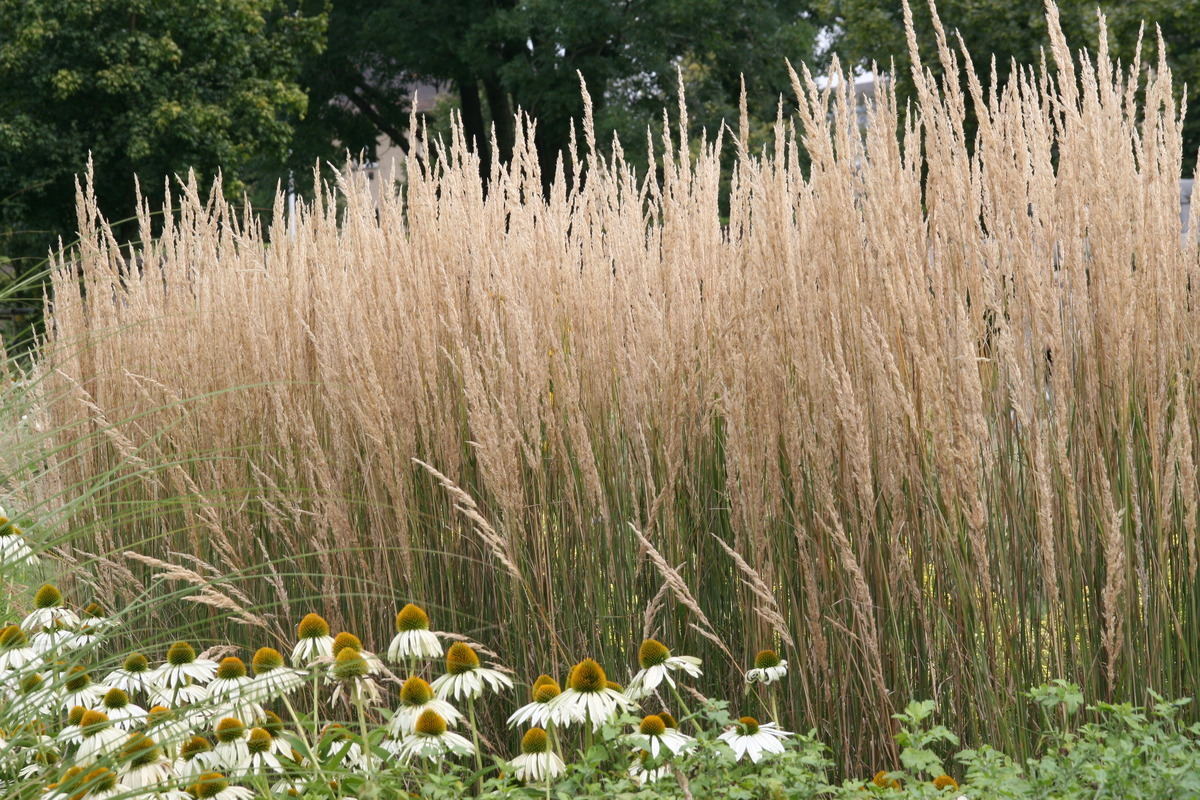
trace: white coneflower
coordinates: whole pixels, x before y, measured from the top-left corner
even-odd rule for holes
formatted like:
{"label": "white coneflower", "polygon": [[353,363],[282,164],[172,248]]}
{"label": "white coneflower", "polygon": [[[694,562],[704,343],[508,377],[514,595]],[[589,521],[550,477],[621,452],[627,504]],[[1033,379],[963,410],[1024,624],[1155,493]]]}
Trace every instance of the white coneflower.
{"label": "white coneflower", "polygon": [[431,632],[429,619],[424,610],[410,603],[400,610],[395,619],[396,635],[388,646],[387,654],[388,660],[399,663],[409,658],[438,658],[444,653],[442,647],[436,636]]}
{"label": "white coneflower", "polygon": [[72,630],[66,623],[60,620],[52,620],[30,636],[30,646],[44,658],[50,660],[59,655],[64,655],[81,648],[83,640],[76,631]]}
{"label": "white coneflower", "polygon": [[650,783],[654,783],[670,774],[670,769],[666,766],[648,767],[646,763],[652,761],[652,757],[649,752],[643,750],[637,756],[629,768],[628,772],[630,776],[640,787]]}
{"label": "white coneflower", "polygon": [[375,654],[365,649],[361,640],[353,634],[346,632],[341,632],[335,638],[330,652],[335,660],[342,650],[349,648],[358,652],[367,663],[369,674],[374,675],[384,674],[385,666],[382,660]]}
{"label": "white coneflower", "polygon": [[630,736],[630,741],[636,745],[639,750],[645,750],[650,752],[652,757],[658,757],[661,751],[665,750],[673,755],[678,755],[683,750],[695,745],[696,740],[667,725],[665,720],[660,715],[648,715],[643,718],[637,733]]}
{"label": "white coneflower", "polygon": [[48,791],[44,796],[45,800],[106,800],[124,795],[129,792],[129,787],[119,782],[116,773],[105,767],[98,767],[88,770],[81,766],[75,766],[68,770],[58,782],[47,787]]}
{"label": "white coneflower", "polygon": [[180,745],[188,740],[196,728],[204,722],[204,714],[200,711],[188,708],[172,709],[157,704],[148,710],[146,732],[170,754],[175,754]]}
{"label": "white coneflower", "polygon": [[105,693],[97,710],[105,712],[116,727],[128,731],[141,725],[147,720],[147,710],[138,705],[131,702],[127,693],[123,689],[112,688]]}
{"label": "white coneflower", "polygon": [[532,727],[523,737],[521,745],[522,753],[511,761],[517,780],[540,783],[555,779],[565,771],[565,764],[550,747],[546,731],[539,727]]}
{"label": "white coneflower", "polygon": [[108,690],[108,687],[98,685],[93,683],[89,673],[81,666],[76,665],[70,668],[66,674],[65,679],[60,690],[60,707],[64,710],[69,710],[72,706],[81,705],[90,708],[95,708],[99,706]]}
{"label": "white coneflower", "polygon": [[121,689],[131,696],[141,693],[150,698],[158,688],[154,682],[148,660],[141,653],[132,653],[124,661],[122,667],[115,670],[105,676],[103,683],[109,687]]}
{"label": "white coneflower", "polygon": [[734,752],[735,760],[740,760],[748,754],[752,762],[757,763],[764,753],[784,753],[784,747],[782,740],[793,734],[778,728],[774,722],[760,724],[755,718],[747,716],[739,719],[735,726],[718,736],[720,740],[725,741]]}
{"label": "white coneflower", "polygon": [[292,754],[292,746],[283,736],[285,726],[281,718],[274,712],[266,710],[260,727],[265,730],[272,738],[271,751],[278,756],[290,758]]}
{"label": "white coneflower", "polygon": [[78,750],[75,757],[77,762],[85,763],[93,759],[113,755],[119,751],[126,738],[126,734],[114,726],[104,712],[89,710],[83,714],[80,721],[81,737]]}
{"label": "white coneflower", "polygon": [[340,651],[328,671],[328,680],[337,686],[330,700],[335,703],[344,695],[356,707],[363,704],[378,704],[381,700],[380,687],[371,677],[369,664],[361,653],[351,648],[345,648]]}
{"label": "white coneflower", "polygon": [[[59,743],[65,745],[77,744],[82,738],[82,733],[81,722],[83,715],[89,710],[83,706],[76,706],[69,710],[66,724],[58,733],[54,739]],[[1,746],[0,750],[4,750]]]}
{"label": "white coneflower", "polygon": [[753,683],[757,682],[767,684],[780,680],[787,675],[788,667],[788,662],[780,658],[777,653],[771,650],[764,650],[757,654],[754,667],[745,674],[746,683]]}
{"label": "white coneflower", "polygon": [[122,763],[121,772],[122,782],[132,790],[146,789],[157,790],[165,788],[163,784],[173,779],[175,775],[170,760],[166,758],[162,750],[153,739],[141,733],[135,733],[130,736],[120,755]]}
{"label": "white coneflower", "polygon": [[188,787],[188,791],[197,800],[252,800],[255,796],[255,792],[249,788],[232,786],[225,776],[217,772],[210,772],[198,776],[195,783]]}
{"label": "white coneflower", "polygon": [[179,749],[179,755],[173,763],[173,770],[182,780],[191,780],[215,769],[217,760],[211,744],[204,737],[196,736],[184,742]]}
{"label": "white coneflower", "polygon": [[396,752],[398,756],[407,761],[422,758],[437,760],[448,754],[468,755],[475,751],[471,742],[462,736],[447,730],[446,721],[436,711],[426,710],[418,717],[412,733],[399,743]]}
{"label": "white coneflower", "polygon": [[258,702],[292,693],[305,684],[306,673],[300,670],[287,667],[281,654],[272,648],[263,647],[256,652],[251,663],[254,673],[253,681],[243,696]]}
{"label": "white coneflower", "polygon": [[217,768],[231,774],[240,774],[249,758],[248,742],[249,732],[244,724],[239,719],[228,717],[220,720],[214,728],[216,743],[213,749],[214,762]]}
{"label": "white coneflower", "polygon": [[10,671],[18,671],[40,659],[40,654],[30,643],[27,634],[17,625],[9,625],[0,632],[0,674]]}
{"label": "white coneflower", "polygon": [[399,739],[413,732],[418,718],[426,710],[436,711],[450,728],[456,726],[463,717],[459,711],[449,703],[436,697],[429,683],[416,675],[407,679],[400,689],[400,705],[390,720],[388,728],[392,736]]}
{"label": "white coneflower", "polygon": [[32,631],[51,625],[55,622],[60,622],[67,626],[74,626],[79,623],[79,619],[75,612],[65,606],[62,594],[57,588],[49,584],[45,584],[37,592],[34,600],[35,608],[20,624],[21,629],[25,631]]}
{"label": "white coneflower", "polygon": [[244,662],[236,657],[227,657],[219,663],[215,678],[207,686],[211,718],[235,717],[249,726],[257,723],[265,718],[265,711],[261,705],[248,698],[254,681],[248,675]]}
{"label": "white coneflower", "polygon": [[532,701],[521,707],[508,718],[507,723],[510,727],[529,725],[544,728],[552,724],[558,726],[569,725],[571,720],[569,710],[563,707],[551,709],[551,701],[561,694],[561,688],[555,680],[543,674],[535,682],[531,690]]}
{"label": "white coneflower", "polygon": [[74,645],[80,648],[93,646],[102,640],[106,631],[114,627],[114,621],[107,616],[103,608],[97,603],[93,602],[88,605],[80,615],[80,622],[75,634]]}
{"label": "white coneflower", "polygon": [[180,641],[172,644],[168,650],[166,661],[154,671],[153,681],[167,691],[194,684],[208,684],[215,676],[217,663],[209,659],[198,659],[194,649],[189,643]]}
{"label": "white coneflower", "polygon": [[28,544],[21,529],[10,522],[0,508],[0,569],[8,567],[32,566],[40,562]]}
{"label": "white coneflower", "polygon": [[674,689],[675,681],[671,673],[680,671],[694,678],[701,675],[701,659],[690,656],[673,656],[667,647],[657,640],[647,639],[642,644],[639,650],[639,659],[641,670],[630,680],[625,692],[631,699],[640,700],[650,695],[664,681]]}
{"label": "white coneflower", "polygon": [[332,649],[334,642],[328,623],[320,616],[314,613],[310,613],[304,617],[297,627],[298,640],[291,653],[292,666],[303,667],[310,666],[318,660],[329,659],[333,657]]}
{"label": "white coneflower", "polygon": [[244,773],[254,775],[269,774],[273,775],[282,773],[286,770],[273,750],[274,742],[272,735],[265,729],[257,727],[251,730],[247,743],[249,757],[245,766]]}
{"label": "white coneflower", "polygon": [[596,731],[619,710],[634,710],[637,704],[620,691],[610,688],[604,671],[596,661],[589,658],[582,661],[574,667],[569,678],[567,690],[551,700],[549,704],[551,711],[557,712],[561,709],[569,723],[588,721]]}
{"label": "white coneflower", "polygon": [[11,712],[14,719],[18,719],[55,714],[59,709],[59,693],[52,688],[39,673],[29,673],[22,677],[15,691],[9,700],[10,705],[7,710]]}
{"label": "white coneflower", "polygon": [[360,772],[366,771],[367,759],[359,740],[342,725],[334,722],[327,725],[321,733],[321,738],[318,748],[317,756],[323,763],[328,763],[330,756],[338,755],[339,759],[335,766]]}
{"label": "white coneflower", "polygon": [[475,699],[483,693],[485,684],[494,692],[498,692],[503,688],[512,688],[514,682],[507,675],[497,670],[481,667],[479,657],[470,646],[457,641],[448,650],[446,656],[446,673],[433,682],[432,687],[437,697],[444,700],[448,698],[461,699]]}

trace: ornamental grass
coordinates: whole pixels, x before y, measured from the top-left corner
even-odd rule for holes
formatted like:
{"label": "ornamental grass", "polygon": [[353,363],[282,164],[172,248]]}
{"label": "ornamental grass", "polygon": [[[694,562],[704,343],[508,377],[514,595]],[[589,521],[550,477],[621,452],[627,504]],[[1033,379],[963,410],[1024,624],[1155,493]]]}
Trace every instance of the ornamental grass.
{"label": "ornamental grass", "polygon": [[[1052,48],[1042,65],[1019,67],[1004,86],[987,87],[938,28],[939,77],[916,67],[917,103],[902,110],[882,79],[861,130],[847,79],[822,88],[802,65],[769,147],[752,153],[747,119],[689,140],[685,105],[653,141],[654,164],[627,164],[618,142],[596,142],[589,115],[544,195],[529,121],[523,120],[511,165],[493,165],[485,191],[460,130],[446,143],[415,137],[401,186],[374,206],[357,172],[321,172],[318,193],[287,216],[281,194],[269,223],[184,179],[161,211],[140,205],[141,243],[115,242],[85,179],[79,192],[80,242],[54,255],[44,337],[30,364],[6,363],[3,492],[22,514],[0,524],[0,554],[8,565],[30,555],[22,529],[36,519],[43,567],[28,574],[125,612],[126,635],[192,640],[197,658],[123,676],[125,689],[168,675],[187,680],[149,701],[183,702],[230,645],[250,657],[257,704],[326,691],[304,661],[338,649],[322,633],[298,643],[294,626],[310,611],[355,636],[363,661],[399,654],[414,661],[461,640],[432,641],[424,633],[459,631],[464,643],[485,642],[519,675],[555,675],[564,689],[546,705],[577,709],[568,671],[584,654],[633,677],[628,644],[652,638],[703,661],[703,694],[731,698],[763,691],[792,730],[819,729],[850,775],[897,763],[896,698],[929,697],[966,741],[1032,754],[1038,711],[1022,692],[1055,676],[1085,687],[1088,700],[1195,695],[1200,687],[1200,586],[1196,543],[1200,390],[1194,365],[1200,333],[1199,203],[1183,235],[1179,202],[1182,118],[1167,65],[1113,64],[1105,44],[1073,55],[1048,4]],[[489,675],[467,670],[448,683],[465,692],[487,681],[477,727],[491,739],[526,695],[499,709]],[[90,635],[43,597],[39,647]],[[393,624],[406,599],[419,598],[431,622]],[[362,707],[372,685],[333,678]],[[224,796],[225,778],[203,778],[201,796]],[[660,686],[693,680],[685,668],[662,673]],[[968,107],[979,121],[973,140],[963,132]],[[23,699],[31,708],[47,701],[32,684]]]}

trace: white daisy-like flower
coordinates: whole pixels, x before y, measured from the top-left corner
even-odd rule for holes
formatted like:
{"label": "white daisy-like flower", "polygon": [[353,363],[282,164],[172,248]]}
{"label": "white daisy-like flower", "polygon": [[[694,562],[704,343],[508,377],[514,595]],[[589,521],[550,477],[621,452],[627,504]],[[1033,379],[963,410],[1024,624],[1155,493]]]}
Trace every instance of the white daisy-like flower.
{"label": "white daisy-like flower", "polygon": [[69,769],[58,782],[50,786],[43,800],[105,800],[126,795],[129,791],[129,787],[119,781],[116,773],[105,767],[92,767],[76,766]]}
{"label": "white daisy-like flower", "polygon": [[228,779],[222,774],[218,772],[210,772],[197,776],[195,783],[190,786],[188,792],[197,800],[252,800],[256,795],[255,791],[248,788],[231,785]]}
{"label": "white daisy-like flower", "polygon": [[184,742],[179,748],[179,755],[172,764],[173,771],[181,780],[186,781],[197,778],[201,775],[218,769],[216,756],[210,743],[204,737],[196,736]]}
{"label": "white daisy-like flower", "polygon": [[387,652],[388,660],[399,664],[409,658],[437,658],[443,654],[443,649],[437,637],[431,632],[429,619],[424,610],[410,603],[400,610],[395,619],[396,634],[389,645]]}
{"label": "white daisy-like flower", "polygon": [[256,702],[261,702],[292,693],[305,685],[306,675],[305,671],[287,667],[281,654],[272,648],[264,647],[256,652],[251,663],[254,673],[251,685],[245,691],[243,696]]}
{"label": "white daisy-like flower", "polygon": [[274,739],[266,729],[256,727],[252,729],[247,740],[247,745],[249,756],[244,766],[244,773],[251,775],[276,775],[284,772],[285,768],[273,750]]}
{"label": "white daisy-like flower", "polygon": [[278,756],[291,758],[293,751],[292,745],[283,737],[285,727],[281,718],[271,710],[266,710],[260,727],[265,730],[272,737],[271,746],[271,752]]}
{"label": "white daisy-like flower", "polygon": [[639,660],[641,669],[631,680],[626,688],[626,693],[631,699],[640,700],[651,695],[664,680],[672,688],[676,685],[672,673],[677,671],[682,672],[694,678],[701,675],[701,659],[690,656],[673,656],[667,647],[657,640],[646,639],[639,649]]}
{"label": "white daisy-like flower", "polygon": [[208,684],[215,676],[217,663],[209,659],[198,659],[194,648],[186,642],[175,642],[168,650],[166,662],[155,669],[153,679],[154,683],[166,690],[196,684]]}
{"label": "white daisy-like flower", "polygon": [[238,719],[229,717],[220,720],[215,727],[214,732],[217,744],[213,747],[213,757],[216,768],[228,774],[242,774],[249,759],[249,751],[248,747],[249,733],[245,724]]}
{"label": "white daisy-like flower", "polygon": [[140,726],[146,722],[148,711],[140,706],[131,702],[128,695],[124,690],[113,688],[106,692],[96,709],[105,712],[116,727],[128,731]]}
{"label": "white daisy-like flower", "polygon": [[433,682],[432,688],[439,699],[475,699],[483,693],[485,685],[493,692],[498,693],[502,688],[513,688],[513,681],[509,676],[497,670],[481,667],[479,657],[470,646],[457,641],[448,650],[446,656],[446,673]]}
{"label": "white daisy-like flower", "polygon": [[[369,675],[381,675],[385,673],[385,666],[382,660],[375,654],[365,649],[361,640],[356,636],[348,632],[342,632],[335,637],[331,648],[332,658],[335,660],[342,650],[349,648],[358,652],[367,663]],[[334,681],[326,679],[331,684]]]}
{"label": "white daisy-like flower", "polygon": [[323,763],[327,763],[331,756],[338,755],[339,759],[335,766],[356,771],[365,771],[367,767],[367,757],[360,743],[348,729],[337,723],[331,723],[324,728],[318,747],[318,757]]}
{"label": "white daisy-like flower", "polygon": [[160,705],[149,708],[145,730],[168,754],[175,755],[182,745],[191,739],[194,731],[205,723],[205,715],[201,710],[189,708],[170,709]]}
{"label": "white daisy-like flower", "polygon": [[630,740],[638,749],[650,752],[651,756],[657,758],[664,750],[672,755],[677,755],[684,750],[696,744],[696,740],[667,725],[663,718],[657,715],[647,715],[641,722],[637,733],[630,736]]}
{"label": "white daisy-like flower", "polygon": [[436,697],[430,684],[419,677],[413,676],[406,680],[400,691],[400,705],[389,722],[388,729],[393,738],[400,739],[414,731],[418,719],[425,710],[432,710],[437,712],[448,726],[455,727],[463,718],[461,713],[451,704]]}
{"label": "white daisy-like flower", "polygon": [[544,728],[549,725],[566,726],[571,723],[571,715],[566,707],[551,708],[551,701],[561,694],[561,688],[555,680],[543,674],[535,682],[531,691],[532,701],[521,707],[508,718],[507,725],[513,727],[527,725]]}
{"label": "white daisy-like flower", "polygon": [[788,662],[780,657],[773,650],[764,650],[757,654],[754,668],[746,672],[745,679],[746,683],[757,683],[769,684],[779,680],[787,675],[788,667]]}
{"label": "white daisy-like flower", "polygon": [[327,673],[327,682],[336,685],[331,701],[335,703],[344,695],[353,705],[367,704],[378,705],[381,701],[380,687],[371,676],[370,665],[364,656],[358,651],[348,647],[340,651]]}
{"label": "white daisy-like flower", "polygon": [[652,758],[648,751],[641,751],[630,766],[628,772],[630,776],[640,787],[650,783],[654,783],[670,775],[670,769],[665,765],[654,767],[648,767],[646,762],[650,762]]}
{"label": "white daisy-like flower", "polygon": [[59,690],[60,698],[59,702],[62,709],[67,710],[77,705],[93,708],[100,706],[109,687],[101,686],[92,682],[90,675],[82,666],[77,665],[70,668],[64,677],[63,683]]}
{"label": "white daisy-like flower", "polygon": [[216,670],[214,679],[208,684],[208,698],[214,701],[223,701],[242,696],[252,684],[252,680],[243,661],[236,657],[227,657],[220,662]]}
{"label": "white daisy-like flower", "polygon": [[467,755],[474,752],[474,747],[470,741],[458,734],[448,731],[445,720],[434,710],[426,710],[418,717],[413,733],[403,739],[396,748],[395,754],[406,762],[422,758],[433,760],[438,760],[449,754]]}
{"label": "white daisy-like flower", "polygon": [[565,764],[561,759],[550,747],[546,731],[539,727],[534,727],[527,731],[522,740],[522,753],[512,760],[515,777],[519,780],[528,782],[541,783],[554,779],[565,771]]}
{"label": "white daisy-like flower", "polygon": [[19,719],[56,714],[59,709],[59,694],[39,673],[27,673],[21,678],[15,692],[10,696],[8,709],[13,719]]}
{"label": "white daisy-like flower", "polygon": [[[89,710],[83,706],[75,706],[68,713],[67,722],[54,737],[56,742],[63,745],[77,744],[82,738],[82,731],[81,722],[83,715]],[[0,751],[5,749],[0,745]]]}
{"label": "white daisy-like flower", "polygon": [[152,738],[140,733],[134,733],[129,739],[121,752],[122,765],[120,769],[121,781],[132,790],[147,789],[156,790],[164,787],[161,785],[174,779],[175,775],[171,762]]}
{"label": "white daisy-like flower", "polygon": [[133,696],[141,693],[148,697],[153,697],[155,691],[159,688],[154,682],[152,676],[152,671],[146,658],[139,653],[133,653],[124,660],[122,667],[111,672],[104,678],[103,683],[112,688],[118,688]]}
{"label": "white daisy-like flower", "polygon": [[620,710],[632,711],[637,707],[636,703],[620,691],[609,686],[604,670],[592,659],[588,658],[576,665],[571,672],[567,690],[549,702],[550,710],[557,713],[561,708],[571,724],[589,722],[596,731]]}
{"label": "white daisy-like flower", "polygon": [[254,681],[249,677],[244,663],[237,657],[227,657],[219,663],[215,678],[207,686],[207,710],[210,718],[217,719],[232,717],[240,720],[248,726],[252,726],[265,719],[265,710],[261,705],[249,698]]}
{"label": "white daisy-like flower", "polygon": [[151,691],[150,696],[155,703],[173,708],[188,705],[200,705],[208,698],[208,690],[206,686],[198,683],[192,683],[171,687],[154,687]]}
{"label": "white daisy-like flower", "polygon": [[84,640],[76,631],[72,630],[64,622],[54,619],[30,636],[30,646],[45,659],[52,660],[57,656],[67,654],[80,649],[84,645]]}
{"label": "white daisy-like flower", "polygon": [[329,624],[320,616],[314,613],[310,613],[304,617],[297,627],[298,640],[291,653],[292,665],[298,667],[307,667],[320,660],[326,660],[333,657],[332,651],[334,639],[330,634]]}
{"label": "white daisy-like flower", "polygon": [[718,736],[720,740],[725,741],[734,752],[735,760],[740,760],[748,754],[752,762],[757,763],[762,757],[763,753],[784,753],[784,746],[781,740],[791,737],[791,733],[778,728],[774,722],[760,724],[755,718],[746,716],[739,719],[735,726]]}
{"label": "white daisy-like flower", "polygon": [[11,671],[17,671],[40,660],[40,652],[31,645],[27,634],[17,625],[9,625],[0,632],[0,674]]}
{"label": "white daisy-like flower", "polygon": [[86,763],[92,760],[116,754],[121,748],[127,738],[125,733],[113,725],[104,712],[89,710],[82,715],[80,722],[82,732],[75,758],[77,763]]}
{"label": "white daisy-like flower", "polygon": [[29,546],[21,529],[10,522],[0,508],[0,569],[9,567],[32,566],[39,563],[39,559]]}
{"label": "white daisy-like flower", "polygon": [[79,621],[78,615],[73,611],[65,606],[62,594],[57,588],[49,584],[44,584],[35,595],[35,608],[20,624],[21,629],[28,632],[34,631],[57,622],[69,627],[77,625]]}

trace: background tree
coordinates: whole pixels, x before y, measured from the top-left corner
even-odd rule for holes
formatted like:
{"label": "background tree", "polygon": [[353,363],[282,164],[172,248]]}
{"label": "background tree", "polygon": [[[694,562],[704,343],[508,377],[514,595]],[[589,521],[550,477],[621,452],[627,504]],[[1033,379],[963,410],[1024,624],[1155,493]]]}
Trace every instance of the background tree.
{"label": "background tree", "polygon": [[134,175],[151,198],[161,195],[164,177],[194,169],[204,182],[223,172],[225,192],[237,198],[247,186],[247,176],[256,159],[282,159],[289,148],[293,123],[304,114],[308,100],[298,81],[304,57],[322,47],[325,22],[323,7],[305,9],[285,0],[191,0],[185,4],[143,0],[0,0],[0,254],[8,254],[10,271],[19,273],[40,262],[57,238],[73,239],[75,228],[73,177],[84,170],[90,153],[95,163],[95,187],[101,206],[117,217],[133,214]]}
{"label": "background tree", "polygon": [[[698,111],[732,109],[735,120],[740,74],[745,73],[749,91],[768,118],[774,119],[776,94],[789,90],[783,58],[804,59],[810,57],[817,30],[804,0],[446,0],[435,4],[414,0],[336,0],[331,11],[329,47],[311,63],[311,102],[358,114],[405,149],[411,87],[416,80],[449,84],[468,139],[477,149],[485,175],[493,158],[508,159],[514,143],[514,113],[518,108],[537,120],[539,158],[545,180],[552,179],[556,158],[569,142],[570,123],[583,115],[578,73],[586,80],[602,137],[618,130],[633,158],[644,150],[646,124],[658,125],[664,105],[674,101],[677,65],[687,67],[690,100]],[[721,120],[701,113],[694,121],[712,128]],[[370,150],[371,143],[346,134],[342,140]],[[491,152],[491,128],[495,127],[497,152]]]}
{"label": "background tree", "polygon": [[[1161,26],[1178,101],[1182,99],[1186,83],[1188,106],[1194,110],[1200,100],[1200,0],[1057,0],[1063,30],[1071,47],[1085,47],[1094,53],[1099,34],[1097,8],[1106,13],[1111,52],[1127,66],[1132,61],[1142,20],[1147,24],[1142,54],[1143,66],[1157,63],[1156,23]],[[1038,65],[1043,48],[1050,59],[1044,0],[938,0],[937,12],[947,32],[961,34],[984,86],[990,85],[991,58],[994,53],[1000,83],[1008,80],[1013,60],[1022,65]],[[827,56],[834,52],[855,65],[868,68],[873,60],[885,71],[895,57],[897,89],[902,102],[914,96],[900,0],[821,0],[819,10],[832,36]],[[940,76],[931,13],[925,0],[910,0],[923,63]],[[1200,141],[1200,117],[1189,111],[1184,131],[1184,173],[1190,178]]]}

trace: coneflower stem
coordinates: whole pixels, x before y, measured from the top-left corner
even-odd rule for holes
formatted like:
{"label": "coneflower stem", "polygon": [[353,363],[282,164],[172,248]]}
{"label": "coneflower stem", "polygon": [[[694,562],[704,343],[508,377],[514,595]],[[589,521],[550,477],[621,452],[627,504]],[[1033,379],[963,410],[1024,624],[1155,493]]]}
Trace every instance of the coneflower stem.
{"label": "coneflower stem", "polygon": [[671,690],[684,713],[684,717],[691,725],[695,733],[700,730],[699,729],[696,723],[691,717],[691,713],[688,707],[684,701],[675,685],[671,685]]}
{"label": "coneflower stem", "polygon": [[357,686],[352,688],[353,694],[354,704],[357,709],[361,733],[363,740],[363,747],[366,760],[366,773],[369,782],[373,769],[373,756],[371,751],[362,694],[359,690]]}
{"label": "coneflower stem", "polygon": [[[474,708],[474,698],[470,697],[467,700],[470,724],[471,726],[477,772],[482,774],[482,760],[479,743],[479,739]],[[481,794],[482,790],[482,775],[480,774],[477,784],[477,794]]]}
{"label": "coneflower stem", "polygon": [[770,693],[772,714],[772,721],[779,725],[781,724],[779,717],[777,702],[777,698],[776,693],[772,692]]}
{"label": "coneflower stem", "polygon": [[307,735],[298,715],[286,694],[282,694],[280,697],[292,718],[295,724],[296,731],[304,748],[307,756],[316,769],[323,783],[328,783],[320,764],[316,757],[313,749],[309,744]]}
{"label": "coneflower stem", "polygon": [[313,712],[312,721],[314,734],[320,730],[319,723],[319,670],[313,668]]}
{"label": "coneflower stem", "polygon": [[584,750],[585,759],[590,751],[593,743],[593,729],[589,711],[585,713]]}

